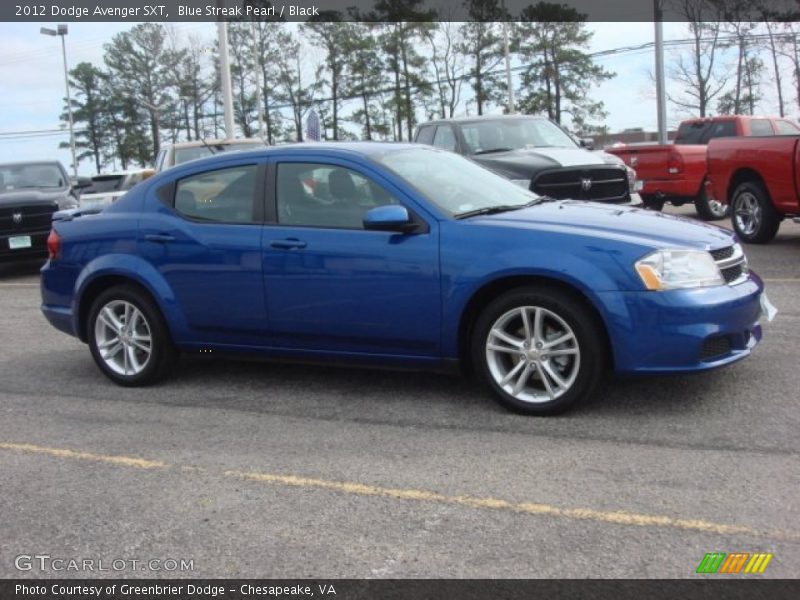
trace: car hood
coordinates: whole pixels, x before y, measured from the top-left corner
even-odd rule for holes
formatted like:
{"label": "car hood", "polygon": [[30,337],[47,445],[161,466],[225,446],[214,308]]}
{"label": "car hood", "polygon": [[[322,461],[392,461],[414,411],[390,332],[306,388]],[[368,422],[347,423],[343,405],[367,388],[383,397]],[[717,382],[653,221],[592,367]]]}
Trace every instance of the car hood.
{"label": "car hood", "polygon": [[0,192],[0,206],[27,204],[51,204],[56,203],[61,200],[68,194],[68,190],[62,189],[47,190],[32,188],[25,188],[23,189],[16,189]]}
{"label": "car hood", "polygon": [[511,176],[522,176],[527,177],[544,169],[577,166],[601,166],[610,164],[603,159],[601,154],[592,152],[579,148],[549,147],[541,147],[537,148],[524,149],[480,155],[473,155],[471,159],[496,171],[505,173]]}
{"label": "car hood", "polygon": [[598,203],[566,200],[568,201],[547,202],[524,209],[477,217],[469,220],[474,223],[523,229],[544,230],[588,237],[612,239],[651,248],[684,247],[710,250],[730,246],[734,241],[734,235],[729,231],[713,225],[704,224],[689,219],[636,208],[613,206]]}

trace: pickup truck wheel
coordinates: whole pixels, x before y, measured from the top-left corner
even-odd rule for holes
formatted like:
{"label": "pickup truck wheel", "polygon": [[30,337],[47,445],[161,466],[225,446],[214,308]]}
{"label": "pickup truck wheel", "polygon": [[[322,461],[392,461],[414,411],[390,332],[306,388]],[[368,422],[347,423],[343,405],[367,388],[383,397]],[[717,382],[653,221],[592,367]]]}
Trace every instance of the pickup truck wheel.
{"label": "pickup truck wheel", "polygon": [[650,210],[658,211],[662,211],[665,203],[665,199],[660,199],[655,196],[649,195],[641,195],[643,205],[645,209]]}
{"label": "pickup truck wheel", "polygon": [[734,192],[731,204],[732,208],[732,225],[738,236],[744,241],[750,243],[766,243],[772,240],[776,235],[780,225],[780,217],[774,208],[768,193],[763,184],[757,181],[748,181],[738,186]]}
{"label": "pickup truck wheel", "polygon": [[708,221],[719,220],[725,218],[729,215],[730,211],[729,205],[723,203],[709,198],[705,190],[705,181],[694,201],[695,207],[700,217],[704,220]]}
{"label": "pickup truck wheel", "polygon": [[501,404],[515,412],[530,415],[550,415],[564,412],[594,392],[604,368],[605,349],[603,333],[595,318],[583,304],[568,294],[539,287],[526,287],[513,290],[499,297],[486,308],[477,320],[472,339],[472,359],[477,371],[493,391]]}
{"label": "pickup truck wheel", "polygon": [[177,355],[160,312],[149,297],[136,287],[124,285],[111,288],[101,293],[92,305],[87,322],[87,337],[91,353],[97,365],[106,376],[116,383],[125,386],[142,386],[151,384],[162,378],[175,362]]}

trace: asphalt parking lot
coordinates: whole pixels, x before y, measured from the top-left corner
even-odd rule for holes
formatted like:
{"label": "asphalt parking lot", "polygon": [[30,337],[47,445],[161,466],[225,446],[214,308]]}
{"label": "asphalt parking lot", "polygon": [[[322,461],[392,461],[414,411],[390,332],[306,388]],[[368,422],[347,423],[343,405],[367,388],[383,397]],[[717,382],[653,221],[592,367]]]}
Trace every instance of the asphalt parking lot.
{"label": "asphalt parking lot", "polygon": [[[474,381],[438,375],[184,358],[174,376],[155,388],[119,389],[100,375],[83,344],[52,329],[39,312],[38,272],[35,267],[0,269],[0,524],[0,577],[82,576],[325,577],[691,577],[706,552],[770,552],[775,556],[761,577],[796,577],[800,570],[800,369],[797,361],[800,338],[800,225],[786,222],[772,245],[746,247],[752,268],[765,278],[770,299],[780,312],[752,357],[732,367],[703,375],[608,382],[594,400],[564,417],[541,419],[509,415]],[[17,570],[19,555],[43,555],[70,560],[192,560],[192,571],[176,572],[139,566],[101,572]],[[693,215],[689,207],[667,211]]]}

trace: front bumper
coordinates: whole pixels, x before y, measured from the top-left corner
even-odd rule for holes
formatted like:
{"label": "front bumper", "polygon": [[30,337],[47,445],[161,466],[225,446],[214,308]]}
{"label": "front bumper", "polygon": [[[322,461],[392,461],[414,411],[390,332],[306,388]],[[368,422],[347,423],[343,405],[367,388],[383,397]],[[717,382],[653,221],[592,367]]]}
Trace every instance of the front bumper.
{"label": "front bumper", "polygon": [[744,283],[731,286],[657,292],[608,292],[600,294],[604,309],[612,344],[616,372],[625,374],[683,372],[701,371],[716,368],[745,358],[762,338],[762,331],[758,320],[762,317],[761,298],[764,283],[753,273]]}
{"label": "front bumper", "polygon": [[[0,263],[20,262],[24,261],[42,259],[47,258],[47,240],[49,233],[49,229],[45,231],[28,231],[0,234]],[[21,237],[26,237],[30,237],[31,243],[30,247],[11,249],[10,238]]]}

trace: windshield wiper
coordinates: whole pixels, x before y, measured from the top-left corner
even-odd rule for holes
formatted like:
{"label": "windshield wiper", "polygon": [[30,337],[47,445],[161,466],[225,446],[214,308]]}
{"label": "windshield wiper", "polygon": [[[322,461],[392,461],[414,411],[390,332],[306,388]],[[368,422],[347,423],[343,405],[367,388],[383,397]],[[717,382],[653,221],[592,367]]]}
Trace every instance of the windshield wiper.
{"label": "windshield wiper", "polygon": [[502,147],[497,148],[482,150],[475,151],[473,155],[479,155],[492,153],[512,151],[514,148]]}
{"label": "windshield wiper", "polygon": [[454,219],[460,219],[483,215],[488,215],[518,210],[530,207],[540,203],[540,202],[553,200],[552,198],[545,196],[540,196],[527,203],[519,205],[503,205],[491,206],[455,214]]}

